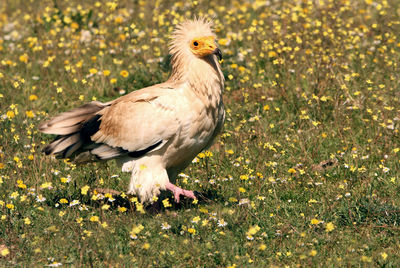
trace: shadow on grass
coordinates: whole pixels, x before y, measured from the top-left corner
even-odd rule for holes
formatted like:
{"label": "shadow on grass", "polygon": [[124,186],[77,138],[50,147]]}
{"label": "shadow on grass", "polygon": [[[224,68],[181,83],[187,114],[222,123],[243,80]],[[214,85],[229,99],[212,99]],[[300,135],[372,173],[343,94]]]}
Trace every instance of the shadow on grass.
{"label": "shadow on grass", "polygon": [[[84,205],[97,208],[106,204],[110,205],[109,210],[116,210],[124,206],[129,211],[134,213],[137,209],[135,203],[130,200],[136,196],[129,195],[122,197],[120,192],[114,190],[102,189],[102,193],[98,192],[97,196],[98,196],[97,200],[90,199],[92,195],[82,195],[79,191],[68,195],[71,199],[69,203],[73,200],[77,200]],[[194,205],[192,199],[186,198],[181,198],[180,203],[176,203],[172,194],[167,191],[162,191],[158,197],[158,200],[150,204],[144,204],[144,210],[150,214],[156,214],[166,210],[173,211],[192,208]],[[194,192],[197,199],[197,205],[218,202],[223,202],[226,200],[215,190],[210,190],[210,189],[204,192]],[[58,191],[51,195],[48,194],[45,202],[49,207],[65,208],[65,205],[60,204],[60,199],[65,198],[66,194],[65,191]],[[164,207],[163,202],[167,197],[169,201],[170,207],[166,208]],[[112,194],[111,198],[106,197],[106,193]]]}
{"label": "shadow on grass", "polygon": [[[186,209],[193,207],[193,200],[188,198],[184,198],[180,200],[180,203],[176,203],[173,196],[170,192],[166,191],[162,191],[157,201],[152,204],[146,206],[145,208],[147,212],[152,213],[158,213],[167,210],[172,211]],[[209,190],[205,192],[201,192],[193,191],[197,199],[197,205],[202,204],[206,204],[216,202],[221,202],[221,197],[216,190]],[[163,205],[162,200],[166,199],[167,197],[170,201],[171,207],[166,209]]]}

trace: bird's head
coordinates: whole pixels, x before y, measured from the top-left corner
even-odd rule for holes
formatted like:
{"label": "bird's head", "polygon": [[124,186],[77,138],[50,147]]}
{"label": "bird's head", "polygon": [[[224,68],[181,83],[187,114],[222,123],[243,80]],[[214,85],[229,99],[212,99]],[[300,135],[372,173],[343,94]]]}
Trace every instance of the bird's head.
{"label": "bird's head", "polygon": [[215,55],[221,60],[222,58],[222,54],[215,41],[216,37],[212,30],[212,22],[201,18],[193,20],[188,20],[181,23],[177,26],[172,35],[172,40],[170,44],[170,53],[174,56],[181,57],[189,57],[206,58]]}
{"label": "bird's head", "polygon": [[213,54],[217,55],[220,60],[222,59],[222,54],[220,50],[217,46],[215,42],[215,36],[199,36],[201,37],[196,37],[190,41],[190,49],[193,54],[201,58],[201,57],[205,57]]}

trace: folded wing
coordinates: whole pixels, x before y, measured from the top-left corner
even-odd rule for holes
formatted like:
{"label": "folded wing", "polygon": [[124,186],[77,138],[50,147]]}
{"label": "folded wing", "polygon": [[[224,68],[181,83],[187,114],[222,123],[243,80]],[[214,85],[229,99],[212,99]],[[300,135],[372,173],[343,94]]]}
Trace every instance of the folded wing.
{"label": "folded wing", "polygon": [[165,93],[173,89],[160,88],[129,94],[110,103],[93,102],[59,115],[47,122],[40,125],[39,129],[45,133],[58,135],[55,140],[43,150],[48,154],[53,154],[63,158],[73,158],[77,162],[83,162],[99,160],[106,160],[128,155],[135,158],[141,157],[149,152],[162,148],[179,130],[179,124],[173,96]]}

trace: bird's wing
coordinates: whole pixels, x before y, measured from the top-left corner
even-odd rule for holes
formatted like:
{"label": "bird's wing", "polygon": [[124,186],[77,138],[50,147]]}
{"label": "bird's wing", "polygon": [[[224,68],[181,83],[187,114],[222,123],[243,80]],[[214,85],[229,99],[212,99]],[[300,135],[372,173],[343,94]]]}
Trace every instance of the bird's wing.
{"label": "bird's wing", "polygon": [[136,93],[127,95],[118,99],[109,106],[98,112],[100,124],[98,131],[91,136],[91,140],[96,143],[101,143],[116,148],[121,148],[126,151],[130,152],[133,157],[142,155],[143,152],[147,152],[159,148],[177,133],[180,127],[179,118],[177,111],[177,107],[179,107],[179,97],[174,89],[155,87]]}

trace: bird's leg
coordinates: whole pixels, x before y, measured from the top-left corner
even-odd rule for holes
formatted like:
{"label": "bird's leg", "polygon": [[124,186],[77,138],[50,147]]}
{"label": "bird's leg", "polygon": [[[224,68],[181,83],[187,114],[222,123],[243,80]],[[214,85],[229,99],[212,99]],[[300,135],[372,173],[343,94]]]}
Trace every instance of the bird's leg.
{"label": "bird's leg", "polygon": [[180,199],[180,195],[182,195],[189,198],[196,199],[196,198],[193,191],[185,190],[169,182],[166,185],[166,189],[170,191],[174,194],[175,202],[178,203],[179,203]]}

